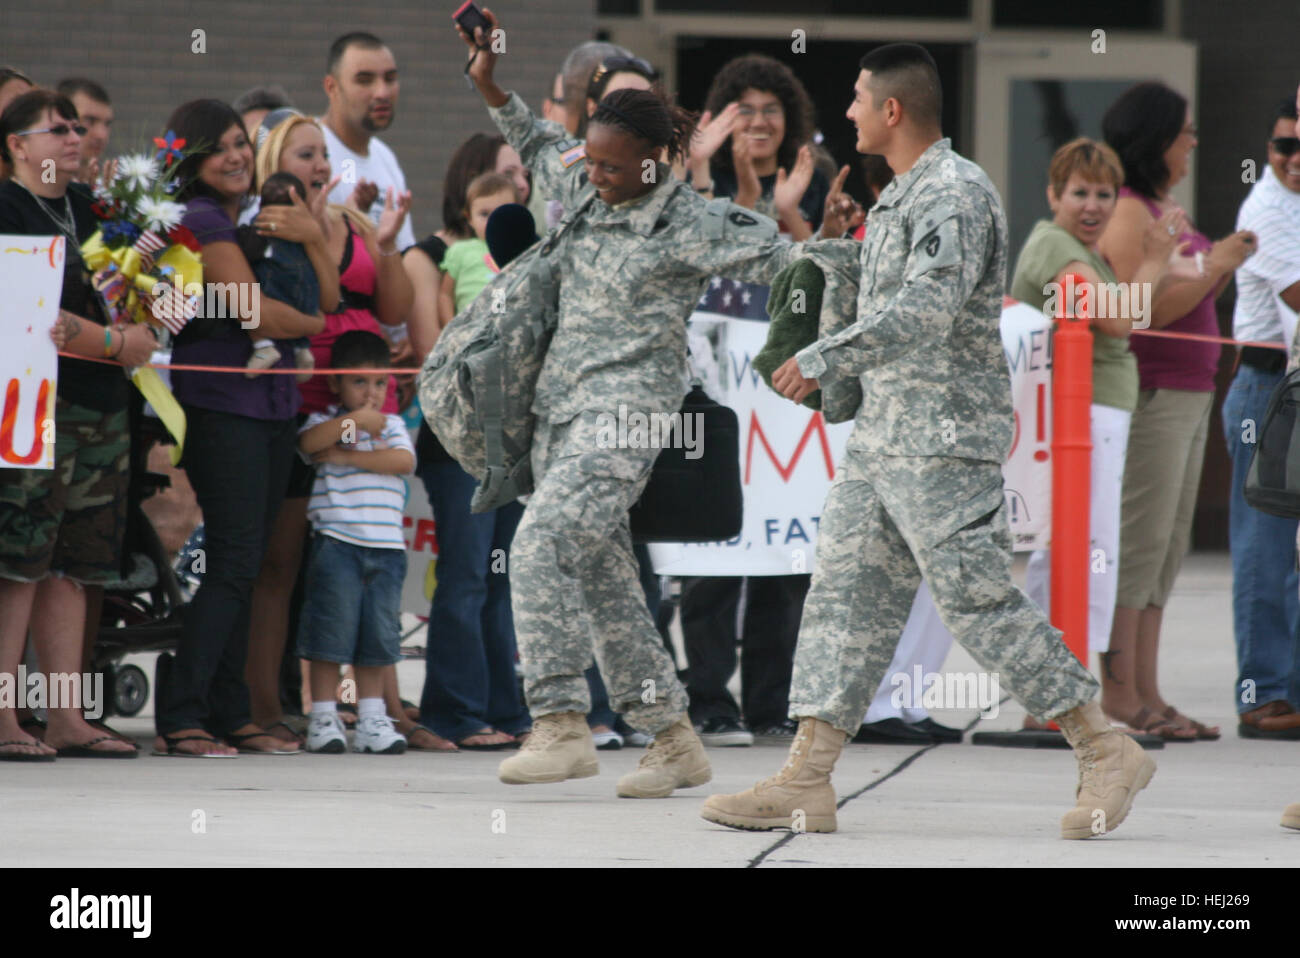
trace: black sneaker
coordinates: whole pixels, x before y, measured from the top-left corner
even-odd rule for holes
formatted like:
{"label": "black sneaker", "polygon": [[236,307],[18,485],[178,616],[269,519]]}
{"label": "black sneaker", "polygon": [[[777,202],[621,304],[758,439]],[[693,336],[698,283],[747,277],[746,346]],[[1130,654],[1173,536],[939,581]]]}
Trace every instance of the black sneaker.
{"label": "black sneaker", "polygon": [[715,747],[747,747],[753,745],[754,739],[753,734],[733,719],[722,717],[713,717],[694,727],[705,745]]}
{"label": "black sneaker", "polygon": [[778,722],[767,723],[753,728],[754,741],[759,744],[789,746],[798,730],[798,723],[788,718]]}

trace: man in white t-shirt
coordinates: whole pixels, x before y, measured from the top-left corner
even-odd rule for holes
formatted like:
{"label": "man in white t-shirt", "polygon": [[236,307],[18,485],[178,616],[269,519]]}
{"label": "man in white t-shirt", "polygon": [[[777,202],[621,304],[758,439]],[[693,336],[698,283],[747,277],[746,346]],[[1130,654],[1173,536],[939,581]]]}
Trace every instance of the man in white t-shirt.
{"label": "man in white t-shirt", "polygon": [[[377,225],[390,186],[395,196],[407,190],[403,172],[392,150],[374,135],[391,125],[401,85],[393,53],[375,36],[360,31],[340,36],[331,46],[323,88],[329,99],[329,109],[321,119],[333,174],[341,178],[330,193],[330,202],[343,204],[354,198],[356,207],[365,210]],[[397,235],[397,248],[404,250],[416,243],[410,215]]]}
{"label": "man in white t-shirt", "polygon": [[[1300,740],[1300,600],[1295,560],[1297,521],[1267,514],[1246,504],[1242,490],[1270,397],[1285,375],[1286,351],[1260,346],[1245,346],[1240,349],[1238,368],[1223,404],[1223,423],[1232,469],[1228,533],[1233,570],[1234,631],[1239,669],[1233,695],[1241,718],[1238,733],[1244,737]],[[1294,310],[1300,308],[1300,141],[1296,135],[1296,110],[1284,101],[1275,112],[1267,146],[1268,164],[1240,208],[1236,226],[1256,233],[1259,249],[1236,270],[1237,296],[1233,319],[1233,337],[1239,341],[1284,344],[1294,339]]]}

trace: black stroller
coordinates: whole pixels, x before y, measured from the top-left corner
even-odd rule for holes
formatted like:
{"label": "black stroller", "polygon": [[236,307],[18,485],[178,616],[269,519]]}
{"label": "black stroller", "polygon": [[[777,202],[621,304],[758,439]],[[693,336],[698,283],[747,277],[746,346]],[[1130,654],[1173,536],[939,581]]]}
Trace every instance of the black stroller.
{"label": "black stroller", "polygon": [[97,639],[92,654],[91,671],[103,672],[105,687],[105,715],[133,716],[141,710],[148,699],[150,683],[144,671],[134,664],[122,664],[122,659],[130,653],[171,650],[178,642],[188,597],[176,569],[177,557],[168,555],[141,505],[147,498],[170,485],[170,478],[147,470],[147,454],[156,442],[172,442],[160,421],[143,413],[143,398],[133,389],[129,409],[131,441],[127,517],[124,545],[122,581],[106,587]]}

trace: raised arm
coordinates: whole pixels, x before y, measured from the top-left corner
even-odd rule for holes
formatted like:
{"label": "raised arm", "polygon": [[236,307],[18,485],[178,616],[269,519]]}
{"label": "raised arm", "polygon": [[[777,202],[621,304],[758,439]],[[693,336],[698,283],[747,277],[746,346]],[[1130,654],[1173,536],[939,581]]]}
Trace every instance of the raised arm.
{"label": "raised arm", "polygon": [[490,9],[482,11],[493,27],[485,37],[482,28],[477,31],[478,45],[457,24],[456,28],[474,59],[467,73],[489,108],[490,116],[508,142],[519,154],[523,164],[532,171],[535,188],[548,198],[563,199],[563,186],[581,169],[582,141],[570,139],[566,130],[558,124],[538,118],[517,94],[505,92],[494,80],[494,70],[497,58],[490,45],[491,35],[498,27],[498,21]]}

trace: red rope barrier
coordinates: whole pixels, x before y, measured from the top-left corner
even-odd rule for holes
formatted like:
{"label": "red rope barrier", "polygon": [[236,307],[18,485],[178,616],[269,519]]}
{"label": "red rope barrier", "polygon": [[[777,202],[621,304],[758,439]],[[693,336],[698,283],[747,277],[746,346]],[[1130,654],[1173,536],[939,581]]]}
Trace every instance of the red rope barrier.
{"label": "red rope barrier", "polygon": [[[1132,334],[1249,347],[1271,348],[1286,351],[1290,348],[1285,344],[1274,342],[1242,341],[1224,337],[1149,329],[1134,329]],[[147,368],[186,371],[242,373],[247,370],[242,367],[218,367],[188,364],[148,363],[140,365]],[[85,361],[121,366],[118,360],[84,356],[60,351],[59,356]],[[324,369],[315,371],[319,375],[372,374],[376,369]],[[303,371],[296,368],[281,369],[263,369],[258,374],[297,375]],[[417,375],[421,368],[395,368],[386,370],[392,376]]]}

